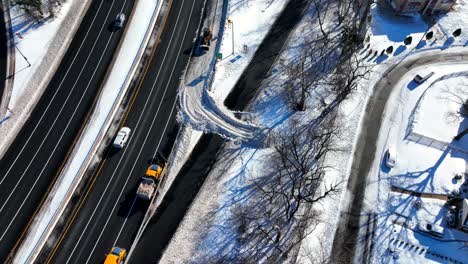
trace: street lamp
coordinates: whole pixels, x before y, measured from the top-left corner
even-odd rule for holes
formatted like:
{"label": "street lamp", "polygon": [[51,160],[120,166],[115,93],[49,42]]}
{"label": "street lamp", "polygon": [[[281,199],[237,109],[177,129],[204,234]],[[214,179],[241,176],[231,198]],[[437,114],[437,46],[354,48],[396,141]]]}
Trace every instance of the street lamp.
{"label": "street lamp", "polygon": [[232,36],[232,54],[230,55],[234,55],[234,42],[235,44],[234,39],[234,25],[233,20],[229,19],[228,20],[228,25],[232,26],[231,27],[232,33],[231,32]]}

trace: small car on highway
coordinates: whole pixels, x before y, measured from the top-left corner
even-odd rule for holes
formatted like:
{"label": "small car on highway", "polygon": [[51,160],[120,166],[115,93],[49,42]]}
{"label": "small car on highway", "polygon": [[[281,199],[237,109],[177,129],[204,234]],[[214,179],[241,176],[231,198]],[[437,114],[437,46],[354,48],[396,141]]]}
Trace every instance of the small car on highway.
{"label": "small car on highway", "polygon": [[389,168],[393,168],[395,166],[396,160],[396,153],[394,148],[392,147],[391,147],[387,149],[384,155],[384,160],[385,166]]}
{"label": "small car on highway", "polygon": [[435,72],[428,72],[426,73],[422,73],[418,74],[414,77],[414,81],[419,84],[423,83],[425,81],[431,77],[434,73]]}
{"label": "small car on highway", "polygon": [[130,137],[131,129],[127,127],[122,127],[117,134],[116,138],[115,138],[113,143],[113,147],[120,149],[124,147],[125,146],[127,142],[129,137]]}
{"label": "small car on highway", "polygon": [[114,25],[115,29],[120,29],[122,28],[125,21],[125,15],[123,13],[119,13],[117,16],[115,22],[114,20]]}
{"label": "small car on highway", "polygon": [[418,230],[429,234],[434,236],[442,238],[444,235],[444,228],[438,225],[429,223],[427,222],[419,222],[417,226]]}
{"label": "small car on highway", "polygon": [[104,264],[119,264],[123,263],[126,254],[126,250],[122,248],[118,247],[113,247],[111,251],[106,257]]}

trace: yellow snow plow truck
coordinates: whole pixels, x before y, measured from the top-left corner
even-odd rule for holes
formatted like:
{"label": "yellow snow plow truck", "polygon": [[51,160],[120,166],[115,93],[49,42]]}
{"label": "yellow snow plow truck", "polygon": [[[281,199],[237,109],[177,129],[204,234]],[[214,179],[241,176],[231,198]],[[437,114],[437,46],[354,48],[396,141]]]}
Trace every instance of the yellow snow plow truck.
{"label": "yellow snow plow truck", "polygon": [[163,170],[162,166],[155,164],[151,164],[153,165],[150,165],[146,172],[145,176],[141,177],[140,183],[137,190],[137,197],[138,197],[145,200],[150,200],[154,194],[155,191],[157,186],[157,182],[159,181],[162,174]]}

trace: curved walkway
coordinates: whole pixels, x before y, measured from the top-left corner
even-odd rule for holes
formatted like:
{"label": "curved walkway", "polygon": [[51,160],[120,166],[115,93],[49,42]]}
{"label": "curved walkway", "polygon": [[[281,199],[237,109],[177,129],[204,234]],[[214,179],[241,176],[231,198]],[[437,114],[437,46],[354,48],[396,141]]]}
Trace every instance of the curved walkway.
{"label": "curved walkway", "polygon": [[248,140],[254,138],[259,128],[242,120],[235,118],[230,111],[215,101],[206,89],[199,87],[186,87],[180,95],[181,101],[181,108],[185,123],[191,124],[194,128],[198,130],[214,132],[226,138],[233,140]]}

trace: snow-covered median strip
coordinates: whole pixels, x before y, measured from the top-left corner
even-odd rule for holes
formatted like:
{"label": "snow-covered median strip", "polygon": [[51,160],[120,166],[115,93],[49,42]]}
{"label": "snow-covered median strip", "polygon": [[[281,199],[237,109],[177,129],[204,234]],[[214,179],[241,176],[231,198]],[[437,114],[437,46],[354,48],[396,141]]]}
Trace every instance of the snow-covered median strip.
{"label": "snow-covered median strip", "polygon": [[162,1],[156,0],[140,1],[135,4],[132,15],[129,22],[126,26],[125,32],[112,68],[108,74],[99,99],[90,120],[85,129],[69,160],[43,206],[38,214],[25,239],[15,256],[14,263],[30,263],[34,261],[59,219],[61,214],[69,201],[85,170],[92,161],[92,157],[105,134],[118,107],[131,81],[133,75],[142,56],[154,26]]}

